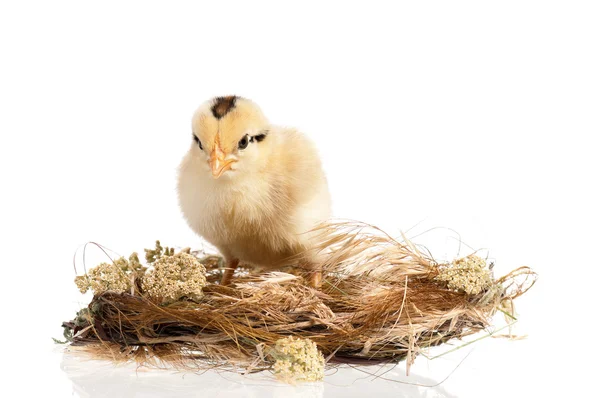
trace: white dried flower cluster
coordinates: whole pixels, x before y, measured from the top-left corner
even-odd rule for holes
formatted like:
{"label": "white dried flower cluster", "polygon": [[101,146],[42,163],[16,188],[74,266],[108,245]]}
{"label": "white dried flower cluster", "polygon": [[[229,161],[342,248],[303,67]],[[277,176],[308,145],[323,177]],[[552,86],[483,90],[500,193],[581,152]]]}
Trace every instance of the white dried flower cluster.
{"label": "white dried flower cluster", "polygon": [[146,272],[142,279],[142,290],[150,296],[162,299],[162,303],[166,304],[171,303],[185,297],[192,300],[198,300],[202,297],[203,293],[202,289],[207,283],[205,275],[206,271],[205,267],[200,263],[196,257],[188,253],[182,252],[173,255],[166,255],[159,258],[153,264],[154,268]]}
{"label": "white dried flower cluster", "polygon": [[133,253],[128,260],[123,257],[116,260],[112,263],[102,263],[88,271],[86,275],[75,277],[75,283],[82,294],[91,289],[95,295],[108,291],[120,293],[131,290],[134,274],[138,272],[143,272],[143,268],[140,263],[138,258],[137,253]]}
{"label": "white dried flower cluster", "polygon": [[313,381],[322,380],[324,376],[324,367],[325,361],[323,355],[318,349],[315,343],[309,339],[302,339],[290,336],[278,340],[271,354],[275,358],[274,373],[277,378],[287,383],[293,384],[299,381]]}
{"label": "white dried flower cluster", "polygon": [[474,255],[469,256],[456,260],[449,264],[440,268],[440,273],[434,279],[446,283],[449,289],[466,292],[468,294],[475,295],[490,288],[493,282],[491,276],[491,272],[488,268],[485,260],[478,256]]}

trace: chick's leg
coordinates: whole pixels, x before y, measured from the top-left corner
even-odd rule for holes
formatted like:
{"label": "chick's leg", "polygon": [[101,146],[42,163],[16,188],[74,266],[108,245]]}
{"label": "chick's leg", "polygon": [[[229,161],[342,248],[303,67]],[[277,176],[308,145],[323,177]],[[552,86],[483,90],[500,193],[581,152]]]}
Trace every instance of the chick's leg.
{"label": "chick's leg", "polygon": [[322,270],[321,266],[310,262],[305,263],[305,268],[309,270],[308,277],[308,281],[310,286],[316,289],[320,289],[322,285]]}
{"label": "chick's leg", "polygon": [[234,272],[238,266],[239,264],[239,260],[234,258],[235,259],[228,259],[227,264],[220,282],[221,285],[229,285],[231,282]]}
{"label": "chick's leg", "polygon": [[312,272],[311,270],[309,282],[311,286],[312,287],[316,289],[320,289],[322,285],[322,271],[320,270],[313,270]]}

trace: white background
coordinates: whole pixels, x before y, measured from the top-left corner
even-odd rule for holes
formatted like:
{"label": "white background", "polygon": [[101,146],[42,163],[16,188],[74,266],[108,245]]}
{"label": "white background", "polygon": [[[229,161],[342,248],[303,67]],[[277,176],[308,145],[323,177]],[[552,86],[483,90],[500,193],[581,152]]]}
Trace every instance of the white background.
{"label": "white background", "polygon": [[[594,2],[563,1],[446,2],[304,2],[292,6],[277,2],[101,2],[2,2],[0,8],[0,135],[2,276],[2,390],[19,389],[10,395],[79,396],[322,396],[531,396],[548,392],[567,395],[595,394],[598,269],[598,148],[600,97],[600,14]],[[404,376],[404,363],[385,375],[394,381],[366,379],[361,371],[341,370],[315,386],[289,387],[270,382],[266,373],[255,380],[229,374],[173,375],[166,372],[140,372],[63,357],[49,339],[61,335],[60,323],[89,301],[74,287],[73,254],[86,241],[96,241],[124,255],[151,245],[156,238],[170,245],[201,245],[180,216],[175,193],[175,170],[190,141],[190,118],[197,105],[215,95],[238,94],[255,100],[273,123],[299,127],[318,144],[330,183],[336,217],[372,222],[397,236],[401,229],[413,236],[435,227],[444,227],[414,238],[443,260],[453,258],[457,247],[455,229],[472,248],[487,248],[499,274],[526,264],[541,274],[537,285],[516,303],[521,319],[517,331],[529,337],[521,341],[487,339],[432,362],[420,356],[409,379]],[[450,375],[439,387],[428,388],[398,383],[436,384]]]}

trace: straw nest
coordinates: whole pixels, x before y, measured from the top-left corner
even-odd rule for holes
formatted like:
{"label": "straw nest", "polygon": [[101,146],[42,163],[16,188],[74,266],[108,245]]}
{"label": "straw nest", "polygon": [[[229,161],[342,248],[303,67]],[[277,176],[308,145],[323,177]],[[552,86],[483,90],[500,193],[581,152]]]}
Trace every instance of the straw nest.
{"label": "straw nest", "polygon": [[[327,224],[318,229],[320,245],[318,249],[324,253],[323,284],[319,291],[305,283],[302,269],[291,267],[288,272],[252,273],[242,267],[237,271],[231,286],[220,286],[218,282],[223,270],[223,261],[218,255],[198,258],[204,268],[199,292],[168,299],[149,293],[147,271],[133,255],[128,262],[122,258],[118,273],[127,277],[118,280],[123,289],[111,289],[108,285],[98,290],[87,308],[79,312],[73,321],[62,323],[70,344],[100,357],[117,361],[134,360],[141,364],[159,366],[169,364],[180,368],[196,370],[211,368],[248,371],[281,369],[282,339],[287,338],[304,356],[291,358],[296,367],[308,363],[324,363],[321,359],[298,345],[302,338],[315,344],[328,365],[336,363],[374,363],[407,360],[407,370],[423,349],[479,332],[487,328],[495,311],[512,307],[512,301],[527,291],[535,283],[536,274],[527,267],[518,268],[503,277],[495,278],[485,261],[473,255],[447,263],[437,263],[429,253],[407,240],[397,241],[376,228],[358,223]],[[159,262],[162,255],[174,256],[172,249],[148,251],[147,259]],[[89,283],[92,271],[78,279],[78,285]],[[154,277],[160,267],[155,264]]]}

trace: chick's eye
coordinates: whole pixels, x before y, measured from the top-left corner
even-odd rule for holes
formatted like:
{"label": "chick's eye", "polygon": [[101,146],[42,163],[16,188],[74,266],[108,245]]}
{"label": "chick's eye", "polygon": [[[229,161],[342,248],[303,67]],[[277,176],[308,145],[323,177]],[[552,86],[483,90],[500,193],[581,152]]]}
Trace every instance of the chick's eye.
{"label": "chick's eye", "polygon": [[193,133],[193,138],[194,140],[201,150],[203,150],[203,147],[201,142],[198,137],[194,134]]}
{"label": "chick's eye", "polygon": [[238,148],[241,150],[245,149],[248,146],[249,140],[247,135],[246,135],[239,141],[238,146]]}

